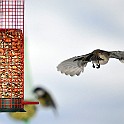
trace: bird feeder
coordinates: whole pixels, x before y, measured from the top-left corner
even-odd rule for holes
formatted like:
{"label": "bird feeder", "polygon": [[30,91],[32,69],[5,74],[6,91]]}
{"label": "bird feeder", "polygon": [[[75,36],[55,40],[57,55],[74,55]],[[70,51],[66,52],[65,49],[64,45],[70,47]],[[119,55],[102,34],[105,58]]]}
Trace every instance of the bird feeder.
{"label": "bird feeder", "polygon": [[0,0],[0,112],[24,112],[24,105],[27,104],[38,104],[38,102],[25,102],[24,99],[24,0]]}

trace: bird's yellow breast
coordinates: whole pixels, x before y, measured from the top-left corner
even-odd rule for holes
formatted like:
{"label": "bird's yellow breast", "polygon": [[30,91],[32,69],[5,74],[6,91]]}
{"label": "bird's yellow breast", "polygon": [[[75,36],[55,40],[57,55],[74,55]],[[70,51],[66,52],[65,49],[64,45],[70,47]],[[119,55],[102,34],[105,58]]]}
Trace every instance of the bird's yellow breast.
{"label": "bird's yellow breast", "polygon": [[48,104],[46,99],[40,98],[38,99],[41,105],[45,107],[45,106],[49,106],[46,104]]}

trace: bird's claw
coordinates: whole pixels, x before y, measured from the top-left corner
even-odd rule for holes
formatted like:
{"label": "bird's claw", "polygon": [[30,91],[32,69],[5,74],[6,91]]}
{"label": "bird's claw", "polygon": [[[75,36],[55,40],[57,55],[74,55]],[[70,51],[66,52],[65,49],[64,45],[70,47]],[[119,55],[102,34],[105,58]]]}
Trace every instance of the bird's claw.
{"label": "bird's claw", "polygon": [[92,67],[95,68],[95,65],[93,63]]}
{"label": "bird's claw", "polygon": [[100,68],[100,64],[97,64],[96,67],[93,63],[92,67],[95,68],[99,69]]}
{"label": "bird's claw", "polygon": [[95,68],[99,69],[100,68],[100,64],[97,64],[97,67]]}

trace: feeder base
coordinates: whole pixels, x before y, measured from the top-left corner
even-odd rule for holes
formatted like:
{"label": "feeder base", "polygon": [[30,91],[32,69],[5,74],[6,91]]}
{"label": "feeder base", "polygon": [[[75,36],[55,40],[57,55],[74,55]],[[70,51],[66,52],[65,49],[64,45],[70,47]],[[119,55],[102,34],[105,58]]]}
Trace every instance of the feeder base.
{"label": "feeder base", "polygon": [[2,108],[1,107],[0,112],[27,112],[22,108]]}

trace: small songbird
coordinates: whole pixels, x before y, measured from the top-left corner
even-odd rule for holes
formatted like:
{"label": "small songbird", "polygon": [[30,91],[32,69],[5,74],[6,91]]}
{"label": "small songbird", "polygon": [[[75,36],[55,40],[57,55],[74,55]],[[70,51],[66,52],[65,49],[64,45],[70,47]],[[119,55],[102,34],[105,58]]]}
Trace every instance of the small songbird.
{"label": "small songbird", "polygon": [[106,51],[98,49],[94,50],[94,51],[90,53],[85,55],[77,56],[73,57],[62,62],[57,66],[57,70],[61,72],[62,73],[66,73],[64,74],[72,76],[76,75],[79,76],[81,72],[85,71],[84,70],[84,66],[85,68],[88,62],[92,62],[92,67],[94,68],[98,68],[96,69],[100,68],[100,65],[103,65],[108,63],[109,59],[110,58],[114,58],[120,60],[123,64],[124,62],[124,51]]}
{"label": "small songbird", "polygon": [[50,94],[51,93],[47,93],[49,92],[45,90],[45,89],[41,87],[38,87],[34,89],[33,92],[38,100],[39,100],[40,104],[44,107],[52,107],[54,111],[55,113],[57,108],[55,103],[53,99]]}

